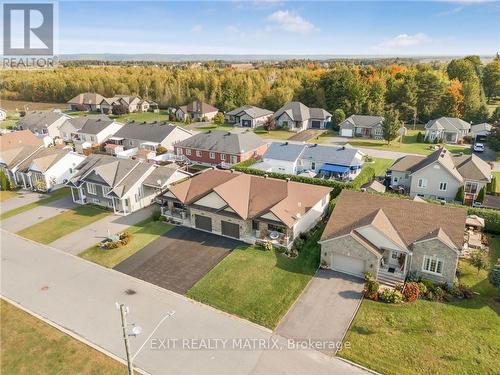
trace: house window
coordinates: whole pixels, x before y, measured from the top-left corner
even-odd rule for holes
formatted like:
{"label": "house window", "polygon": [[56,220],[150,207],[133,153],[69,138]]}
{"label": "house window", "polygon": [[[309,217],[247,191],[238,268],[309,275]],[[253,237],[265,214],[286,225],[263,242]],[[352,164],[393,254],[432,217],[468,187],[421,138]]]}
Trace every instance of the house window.
{"label": "house window", "polygon": [[439,190],[442,191],[446,191],[447,189],[447,183],[445,182],[440,182],[439,186]]}
{"label": "house window", "polygon": [[202,152],[198,150],[196,152],[196,156],[198,157],[202,157]]}
{"label": "house window", "polygon": [[96,185],[92,183],[87,182],[87,190],[88,194],[95,195],[97,195],[96,189]]}
{"label": "house window", "polygon": [[477,183],[471,182],[466,182],[465,187],[464,189],[465,193],[475,194],[477,193],[478,187]]}
{"label": "house window", "polygon": [[418,187],[423,189],[427,188],[427,179],[420,178],[419,180],[418,178],[418,184],[417,182]]}
{"label": "house window", "polygon": [[106,195],[110,193],[111,189],[110,187],[102,186],[102,189],[103,195]]}
{"label": "house window", "polygon": [[210,152],[209,155],[210,159],[215,159],[215,153],[214,152]]}
{"label": "house window", "polygon": [[226,159],[226,154],[220,154],[220,159],[223,161],[227,160]]}
{"label": "house window", "polygon": [[189,156],[190,154],[191,156],[191,149],[186,149],[185,152],[185,154]]}
{"label": "house window", "polygon": [[311,165],[311,169],[314,170],[315,170],[315,165],[316,167],[315,162],[312,162]]}
{"label": "house window", "polygon": [[91,199],[92,203],[97,204],[101,203],[100,202],[99,199],[95,198],[93,198]]}
{"label": "house window", "polygon": [[259,222],[255,220],[252,220],[252,230],[258,230],[259,228]]}
{"label": "house window", "polygon": [[272,224],[268,224],[268,230],[271,231],[275,231],[281,233],[286,233],[286,228],[282,226]]}
{"label": "house window", "polygon": [[231,163],[234,164],[238,163],[238,159],[237,156],[232,155],[231,158]]}
{"label": "house window", "polygon": [[441,275],[443,270],[443,260],[440,259],[432,256],[424,256],[422,268],[422,271]]}
{"label": "house window", "polygon": [[[183,150],[181,148],[177,148],[177,153],[178,155],[182,155],[183,154]],[[189,149],[186,149],[186,155],[188,150]]]}
{"label": "house window", "polygon": [[377,127],[376,129],[375,127],[375,135],[379,136],[383,135],[383,133],[382,128]]}
{"label": "house window", "polygon": [[404,176],[404,179],[407,179],[405,180],[409,179],[409,175],[407,172]]}

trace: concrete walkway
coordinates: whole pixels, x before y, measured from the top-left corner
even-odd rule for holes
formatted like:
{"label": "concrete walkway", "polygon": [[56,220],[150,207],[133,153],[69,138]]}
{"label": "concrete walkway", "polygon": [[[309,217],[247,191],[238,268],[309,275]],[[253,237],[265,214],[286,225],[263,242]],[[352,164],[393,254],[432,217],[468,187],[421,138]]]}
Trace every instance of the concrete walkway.
{"label": "concrete walkway", "polygon": [[[312,340],[319,343],[332,342],[340,344],[358,308],[362,298],[363,283],[361,279],[330,270],[318,270],[318,271],[302,294],[279,324],[276,332],[284,337],[302,340]],[[321,350],[328,354],[336,354],[337,346],[330,348],[326,347]]]}
{"label": "concrete walkway", "polygon": [[135,359],[135,365],[152,374],[366,374],[365,371],[311,349],[291,350],[267,350],[262,346],[257,348],[255,340],[262,339],[261,345],[272,343],[271,339],[276,339],[278,345],[283,346],[285,339],[274,336],[270,331],[253,324],[113,270],[102,267],[44,245],[38,244],[1,230],[1,294],[32,312],[68,330],[100,348],[121,358],[125,357],[119,314],[115,306],[116,301],[129,305],[128,322],[142,326],[143,334],[131,339],[131,349],[134,354],[168,311],[175,310],[175,316],[166,319]]}
{"label": "concrete walkway", "polygon": [[0,212],[6,212],[28,204],[35,202],[49,196],[47,195],[30,191],[26,191],[20,190],[16,196],[4,201],[0,203]]}
{"label": "concrete walkway", "polygon": [[34,208],[9,218],[0,222],[1,228],[14,233],[57,215],[70,209],[77,205],[72,200],[71,196],[67,196],[65,197]]}
{"label": "concrete walkway", "polygon": [[151,217],[155,206],[152,205],[126,216],[109,215],[102,219],[92,223],[69,234],[58,239],[49,245],[69,253],[76,255],[90,247],[96,244],[109,235],[113,235],[122,232],[132,225],[134,225]]}

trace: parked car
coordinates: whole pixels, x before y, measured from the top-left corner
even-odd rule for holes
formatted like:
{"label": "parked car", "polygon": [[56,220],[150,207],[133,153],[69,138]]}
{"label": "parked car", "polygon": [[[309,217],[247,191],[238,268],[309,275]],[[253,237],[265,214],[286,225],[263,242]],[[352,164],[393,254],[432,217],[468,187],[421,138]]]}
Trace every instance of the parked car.
{"label": "parked car", "polygon": [[475,143],[473,147],[473,151],[476,152],[484,152],[484,150],[485,148],[483,143]]}

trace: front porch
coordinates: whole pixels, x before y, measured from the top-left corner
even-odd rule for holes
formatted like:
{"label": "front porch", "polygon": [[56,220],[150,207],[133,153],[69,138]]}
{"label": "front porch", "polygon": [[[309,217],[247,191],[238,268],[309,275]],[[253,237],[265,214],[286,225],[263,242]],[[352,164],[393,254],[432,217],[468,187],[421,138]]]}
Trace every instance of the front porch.
{"label": "front porch", "polygon": [[398,283],[404,283],[407,274],[407,270],[409,266],[409,254],[401,251],[386,249],[384,252],[380,262],[378,274],[378,280],[382,283],[391,286],[393,286]]}

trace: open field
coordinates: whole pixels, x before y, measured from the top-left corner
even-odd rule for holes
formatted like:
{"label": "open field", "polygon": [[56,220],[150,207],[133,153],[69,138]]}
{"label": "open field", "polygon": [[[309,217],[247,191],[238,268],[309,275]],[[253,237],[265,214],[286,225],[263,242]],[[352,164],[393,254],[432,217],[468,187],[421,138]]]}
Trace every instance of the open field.
{"label": "open field", "polygon": [[20,375],[43,374],[79,374],[84,375],[101,374],[119,375],[127,373],[124,365],[112,359],[25,312],[2,300],[0,300],[0,308],[2,320],[1,329],[1,365],[0,372],[5,375],[12,374]]}
{"label": "open field", "polygon": [[0,220],[4,220],[10,217],[14,216],[32,209],[49,203],[60,199],[71,194],[71,190],[68,188],[61,188],[50,193],[47,197],[37,201],[17,208],[6,212],[2,212],[0,215]]}
{"label": "open field", "polygon": [[68,108],[68,105],[65,103],[44,103],[40,102],[20,101],[0,99],[0,107],[8,111],[24,110],[25,108],[28,110],[41,110],[58,109],[62,109],[64,110]]}
{"label": "open field", "polygon": [[[340,352],[340,356],[385,374],[494,374],[498,369],[500,354],[500,343],[498,335],[500,331],[500,291],[494,288],[487,280],[487,272],[483,270],[479,272],[466,261],[459,261],[460,281],[473,287],[480,294],[471,300],[459,300],[443,303],[419,300],[411,304],[394,305],[365,299],[345,338],[345,342],[350,342],[351,348]],[[490,259],[494,263],[500,256],[500,237],[493,237],[491,241]]]}
{"label": "open field", "polygon": [[96,245],[84,251],[78,255],[80,257],[106,267],[112,268],[143,248],[148,244],[173,228],[173,226],[160,221],[155,221],[147,220],[128,228],[127,232],[133,236],[127,245],[114,249],[105,250],[101,249]]}
{"label": "open field", "polygon": [[110,214],[110,212],[98,207],[89,205],[85,205],[83,206],[79,206],[73,209],[69,210],[24,229],[17,233],[21,236],[43,244],[48,244],[61,237],[100,219]]}

